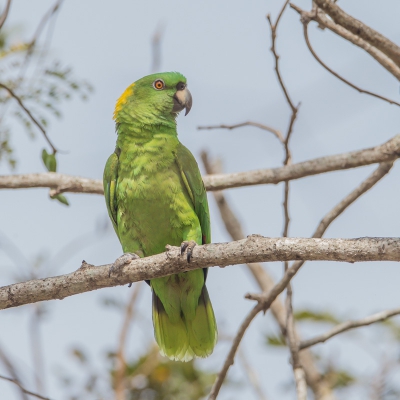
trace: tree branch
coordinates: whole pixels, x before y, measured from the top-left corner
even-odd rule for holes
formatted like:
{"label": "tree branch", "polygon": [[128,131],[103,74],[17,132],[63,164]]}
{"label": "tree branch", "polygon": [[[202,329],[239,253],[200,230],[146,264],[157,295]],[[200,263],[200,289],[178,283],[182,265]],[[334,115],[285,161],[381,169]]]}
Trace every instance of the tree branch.
{"label": "tree branch", "polygon": [[[323,173],[354,168],[372,164],[396,160],[400,155],[400,135],[397,135],[384,144],[363,150],[322,157],[299,163],[277,168],[256,170],[238,173],[207,175],[202,178],[208,191],[263,184],[276,184],[283,181],[293,180]],[[42,173],[40,174],[6,175],[0,176],[0,189],[43,188],[54,188],[58,194],[63,192],[103,194],[102,181],[54,173]]]}
{"label": "tree branch", "polygon": [[269,132],[275,135],[282,144],[284,141],[282,134],[280,131],[267,125],[255,122],[249,121],[232,125],[225,125],[225,124],[209,126],[198,126],[197,130],[225,129],[232,130],[238,128],[246,126],[252,126]]}
{"label": "tree branch", "polygon": [[39,399],[46,400],[50,400],[50,398],[42,396],[41,395],[30,391],[24,388],[19,381],[11,378],[0,375],[0,379],[6,380],[15,384],[26,394],[33,396]]}
{"label": "tree branch", "polygon": [[341,323],[336,326],[327,332],[323,334],[313,338],[299,342],[299,349],[302,350],[310,347],[316,345],[314,344],[322,343],[335,336],[346,331],[360,327],[370,325],[374,323],[383,321],[389,318],[400,314],[400,308],[395,308],[397,309],[383,311],[359,320],[352,320]]}
{"label": "tree branch", "polygon": [[43,127],[32,114],[29,110],[23,103],[21,99],[14,93],[15,92],[1,82],[0,84],[0,88],[4,89],[17,101],[19,105],[25,112],[31,120],[39,129],[42,133],[51,148],[53,152],[53,154],[57,153],[57,150],[47,135],[46,131]]}
{"label": "tree branch", "polygon": [[329,19],[318,7],[315,11],[307,12],[291,3],[291,7],[299,13],[302,17],[302,22],[306,23],[313,19],[321,25],[366,51],[380,64],[399,80],[400,80],[400,69],[399,65],[371,44]]}
{"label": "tree branch", "polygon": [[335,23],[341,26],[377,48],[395,62],[400,67],[400,47],[378,32],[346,13],[334,2],[327,0],[314,0],[318,7],[319,7],[329,15]]}
{"label": "tree branch", "polygon": [[308,27],[309,19],[302,17],[303,25],[303,31],[305,40],[308,48],[311,53],[319,64],[329,72],[337,78],[360,93],[366,94],[377,98],[387,102],[395,105],[400,106],[400,103],[385,97],[369,91],[360,88],[341,76],[325,64],[319,57],[314,50],[309,39],[308,32]]}
{"label": "tree branch", "polygon": [[[314,357],[310,351],[305,350],[299,353],[300,360],[306,375],[306,379],[314,394],[316,400],[335,400],[331,389],[329,383],[324,380],[315,365]],[[245,237],[243,230],[240,223],[228,204],[222,191],[214,191],[213,194],[219,208],[222,219],[229,234],[233,240],[239,240]],[[262,292],[267,292],[273,288],[275,284],[273,279],[260,263],[258,263],[246,264]],[[286,309],[278,297],[270,306],[271,312],[277,322],[282,333],[286,337]],[[204,165],[207,174],[221,173],[221,169],[217,167],[220,163],[215,163],[211,164],[206,153],[203,151],[201,155]],[[300,337],[294,326],[297,343],[300,341]]]}
{"label": "tree branch", "polygon": [[4,10],[0,18],[0,31],[3,26],[7,18],[9,11],[11,3],[11,0],[7,0],[7,2]]}
{"label": "tree branch", "polygon": [[400,261],[400,238],[319,239],[309,238],[267,238],[257,235],[252,235],[244,239],[234,242],[209,244],[195,247],[191,263],[187,263],[186,258],[180,254],[180,248],[169,246],[167,252],[133,261],[115,274],[109,275],[109,270],[111,265],[95,266],[83,262],[81,267],[77,271],[64,275],[42,279],[37,279],[5,286],[0,288],[0,309],[10,308],[45,300],[60,299],[73,295],[106,287],[111,287],[165,276],[206,267],[218,266],[222,267],[238,264],[271,261],[307,260],[351,262],[376,261]]}

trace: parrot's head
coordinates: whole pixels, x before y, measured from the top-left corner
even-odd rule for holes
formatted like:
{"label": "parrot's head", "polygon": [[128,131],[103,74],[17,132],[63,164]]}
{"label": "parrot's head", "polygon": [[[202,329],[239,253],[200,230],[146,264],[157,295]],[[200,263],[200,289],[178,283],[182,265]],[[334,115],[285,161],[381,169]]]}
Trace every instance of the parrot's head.
{"label": "parrot's head", "polygon": [[170,119],[174,120],[179,112],[185,109],[185,116],[189,113],[192,106],[192,97],[190,92],[187,87],[186,78],[181,74],[177,72],[164,72],[146,76],[138,80],[128,87],[117,101],[114,114],[114,118],[117,124],[125,121],[128,122],[133,119],[139,120],[145,124],[158,124]]}

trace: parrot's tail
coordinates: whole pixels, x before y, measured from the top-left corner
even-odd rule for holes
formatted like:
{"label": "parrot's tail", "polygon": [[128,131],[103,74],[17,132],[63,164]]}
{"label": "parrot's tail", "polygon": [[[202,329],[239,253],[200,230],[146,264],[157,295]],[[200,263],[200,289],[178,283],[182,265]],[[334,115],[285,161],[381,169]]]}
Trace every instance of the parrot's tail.
{"label": "parrot's tail", "polygon": [[187,320],[182,311],[179,319],[173,322],[168,316],[161,301],[153,289],[153,321],[155,337],[160,349],[161,354],[172,360],[181,361],[189,361],[195,357],[206,357],[211,354],[215,346],[217,339],[217,326],[213,310],[205,284],[200,295],[194,318],[191,320]]}

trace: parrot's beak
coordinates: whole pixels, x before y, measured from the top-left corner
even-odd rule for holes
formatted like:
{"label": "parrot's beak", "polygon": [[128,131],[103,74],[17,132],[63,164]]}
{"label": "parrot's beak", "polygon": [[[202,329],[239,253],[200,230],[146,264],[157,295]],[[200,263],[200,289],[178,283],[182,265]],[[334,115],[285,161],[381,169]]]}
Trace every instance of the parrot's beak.
{"label": "parrot's beak", "polygon": [[173,97],[174,103],[173,110],[171,111],[177,113],[185,109],[186,109],[185,113],[185,117],[190,111],[192,106],[192,97],[190,91],[189,91],[186,86],[183,90],[178,90]]}

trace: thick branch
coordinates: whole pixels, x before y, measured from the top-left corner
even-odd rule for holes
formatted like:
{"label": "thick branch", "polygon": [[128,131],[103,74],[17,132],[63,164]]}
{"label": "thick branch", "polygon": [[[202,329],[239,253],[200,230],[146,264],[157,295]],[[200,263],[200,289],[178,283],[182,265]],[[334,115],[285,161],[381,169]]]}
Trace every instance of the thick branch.
{"label": "thick branch", "polygon": [[347,321],[336,326],[329,331],[323,334],[313,338],[303,341],[299,343],[299,350],[305,349],[319,343],[322,343],[335,336],[346,331],[386,320],[386,319],[400,314],[400,307],[395,309],[380,312],[359,320],[351,321]]}
{"label": "thick branch", "polygon": [[378,32],[346,13],[334,2],[327,0],[314,0],[315,3],[330,16],[335,23],[339,25],[368,42],[392,59],[400,67],[400,47]]}
{"label": "thick branch", "polygon": [[233,242],[211,244],[195,247],[191,263],[187,263],[185,257],[180,255],[180,248],[170,246],[168,252],[133,261],[116,274],[109,277],[110,264],[97,267],[84,263],[77,271],[64,275],[18,283],[0,288],[0,309],[14,307],[46,300],[61,299],[69,296],[102,288],[116,286],[206,267],[231,265],[248,263],[272,261],[309,260],[352,262],[371,261],[400,261],[400,238],[321,239],[297,238],[267,238],[257,235],[252,235],[245,239]]}
{"label": "thick branch", "polygon": [[[264,184],[276,184],[283,181],[298,179],[305,177],[338,170],[343,170],[397,159],[400,155],[400,135],[396,135],[386,143],[372,148],[337,155],[322,157],[299,163],[277,168],[259,170],[237,173],[209,175],[204,176],[203,180],[207,190],[211,191],[246,186]],[[41,187],[52,188],[59,192],[103,194],[102,181],[54,173],[43,173],[41,174],[9,175],[0,176],[0,189],[36,188]]]}

